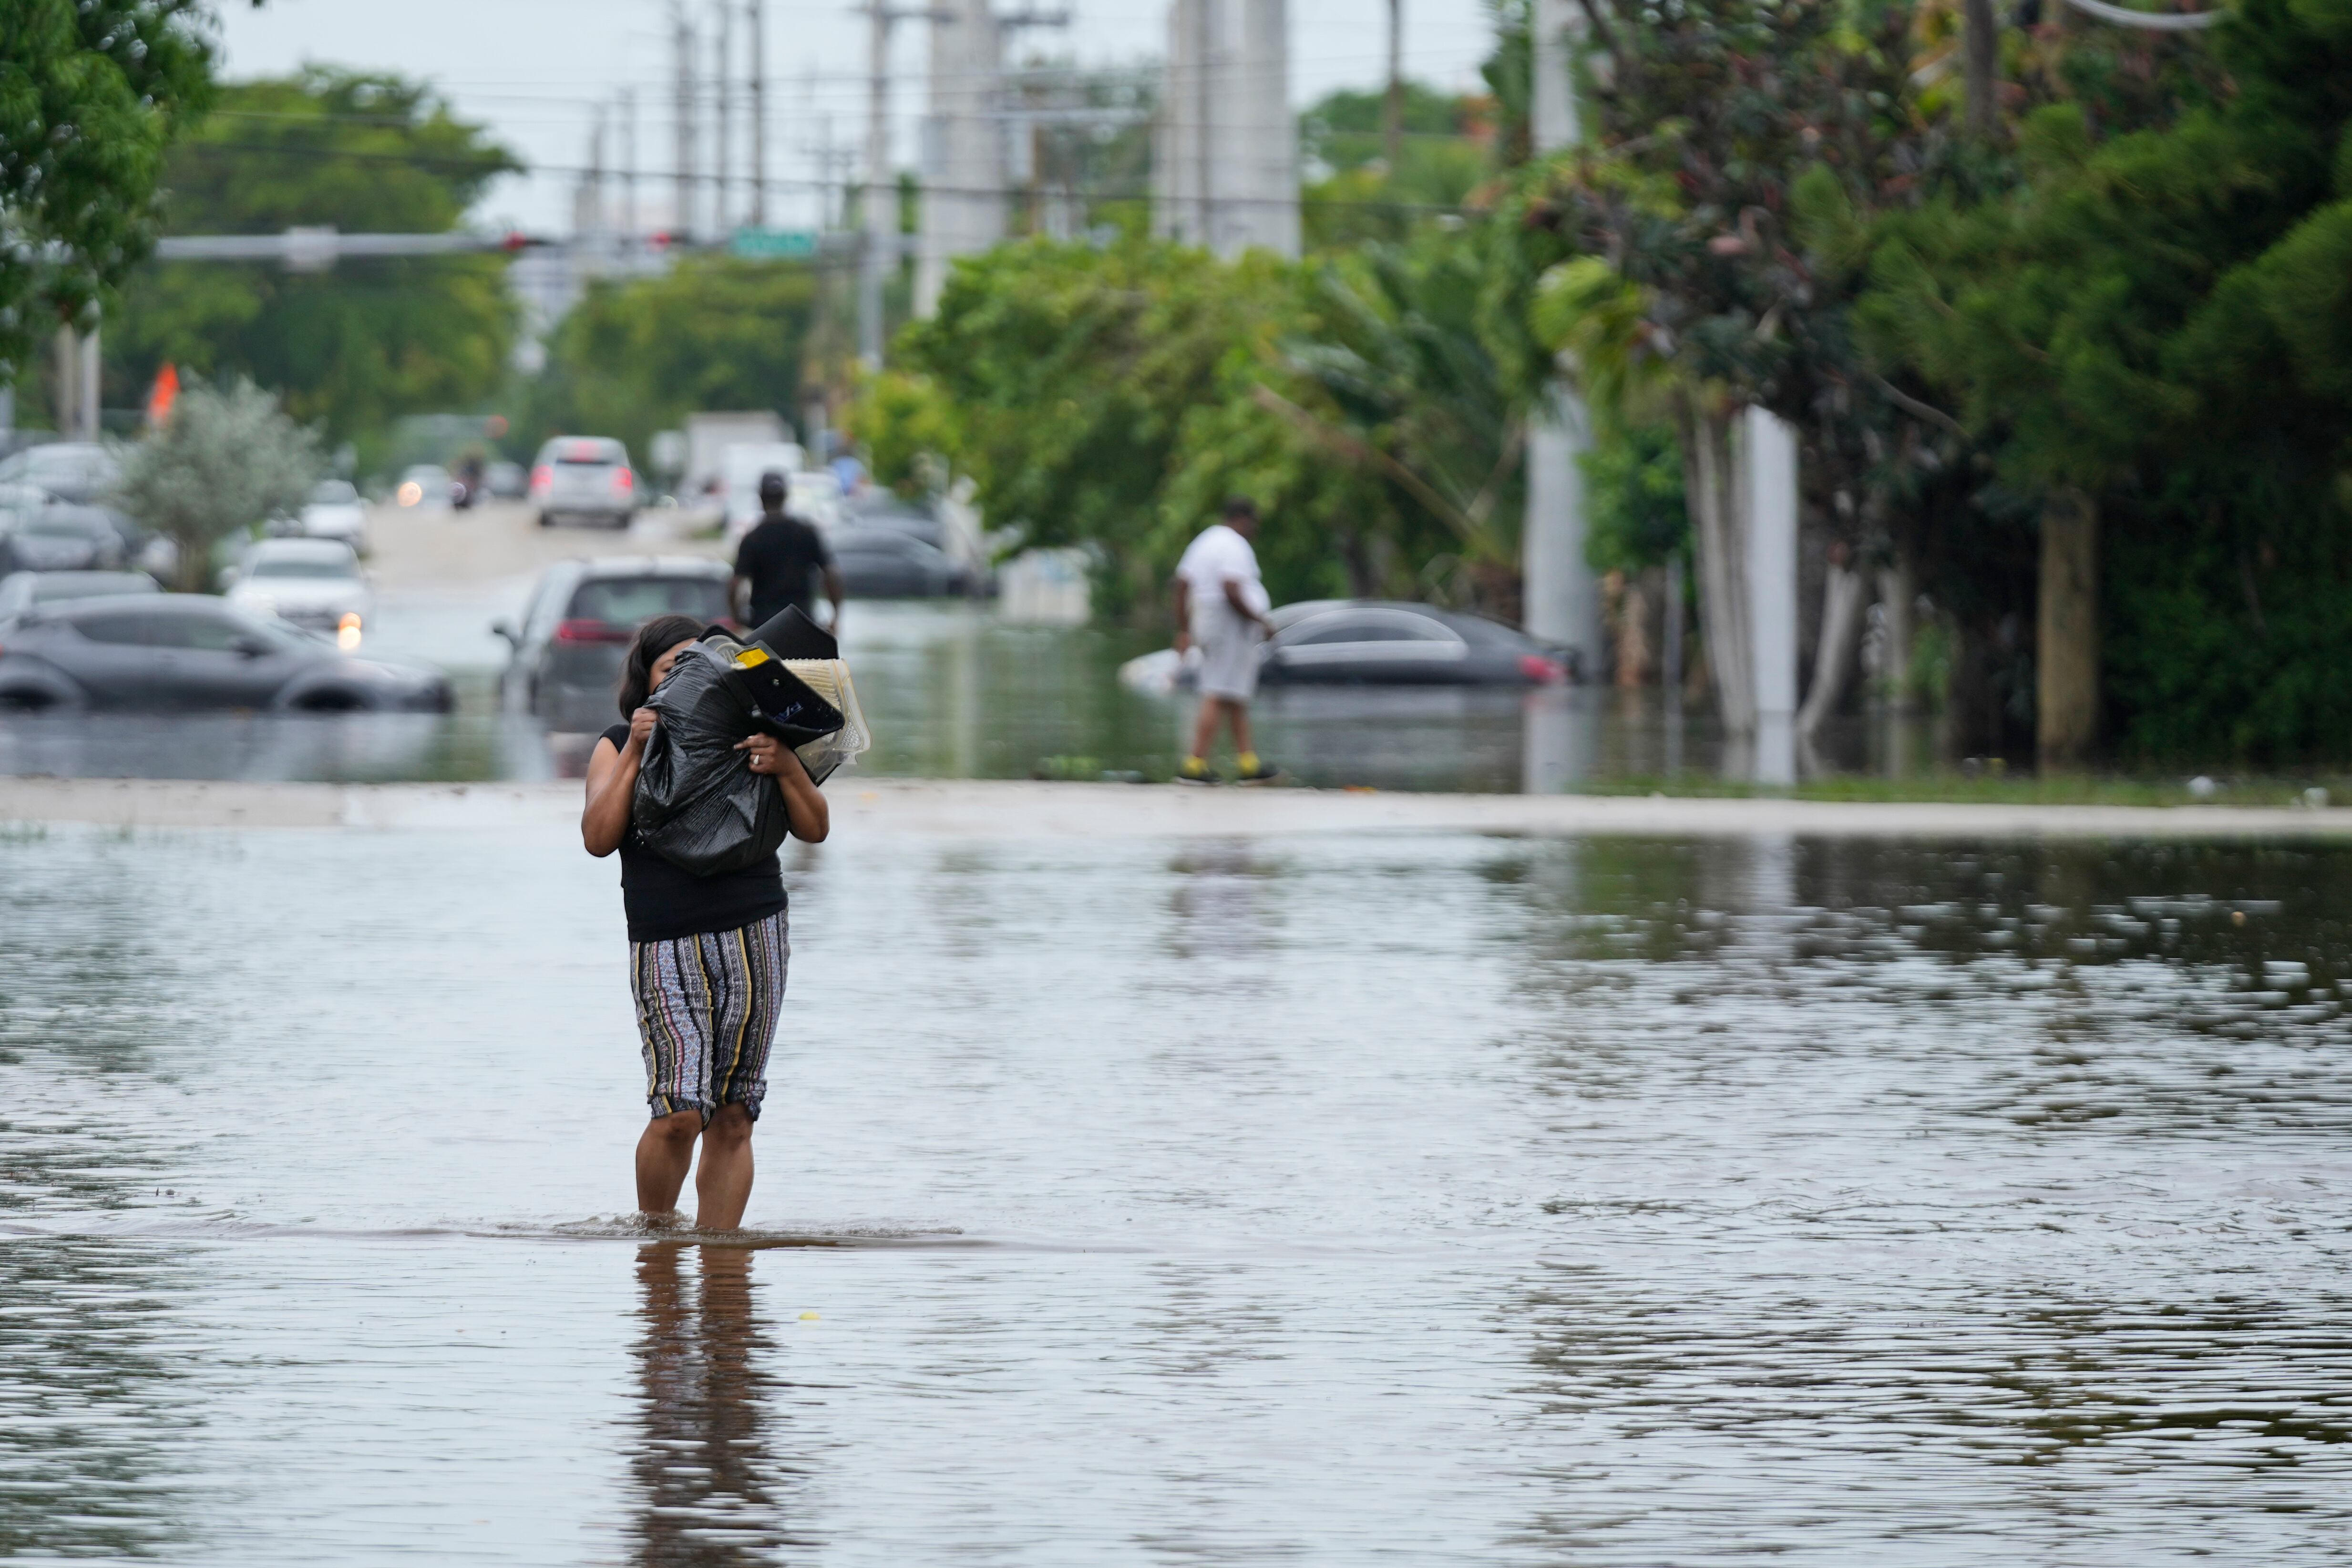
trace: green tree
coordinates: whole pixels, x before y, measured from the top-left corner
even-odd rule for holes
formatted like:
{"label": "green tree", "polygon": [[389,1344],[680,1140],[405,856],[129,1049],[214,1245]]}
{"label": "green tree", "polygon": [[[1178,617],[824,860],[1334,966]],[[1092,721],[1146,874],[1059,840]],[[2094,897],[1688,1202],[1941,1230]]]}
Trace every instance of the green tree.
{"label": "green tree", "polygon": [[100,295],[116,285],[149,249],[154,227],[155,193],[168,145],[209,96],[212,47],[202,27],[206,13],[198,0],[10,0],[0,15],[0,365],[17,365],[61,322],[87,322]]}
{"label": "green tree", "polygon": [[667,273],[648,278],[597,281],[558,328],[515,434],[518,444],[533,444],[549,434],[568,431],[615,435],[642,457],[652,434],[698,410],[773,410],[790,418],[797,410],[815,299],[815,273],[804,264],[713,256],[684,256]]}
{"label": "green tree", "polygon": [[[376,436],[404,413],[474,406],[504,382],[518,319],[500,256],[478,255],[407,258],[346,258],[327,273],[289,273],[275,264],[149,263],[130,278],[105,339],[110,373],[128,386],[141,386],[165,361],[215,377],[245,376],[279,390],[295,417],[319,423],[331,440]],[[173,150],[164,174],[166,223],[177,234],[270,233],[299,225],[331,225],[347,232],[444,232],[457,225],[491,181],[521,166],[479,128],[458,121],[428,87],[394,77],[314,65],[295,77],[223,87],[210,119]]]}
{"label": "green tree", "polygon": [[2021,183],[1991,201],[1942,201],[1885,228],[1864,325],[1880,353],[1925,378],[1990,448],[2003,483],[2039,507],[2038,721],[2044,750],[2064,759],[2084,755],[2102,721],[2131,752],[2231,752],[2273,759],[2343,751],[2352,698],[2335,674],[2352,654],[2352,533],[2345,477],[2352,458],[2352,0],[2247,0],[2215,31],[2211,47],[2232,89],[2221,102],[2188,108],[2168,126],[2099,141],[2081,110],[2053,107],[2027,122]]}
{"label": "green tree", "polygon": [[1381,124],[1384,93],[1343,89],[1332,92],[1305,111],[1299,121],[1301,150],[1308,174],[1300,196],[1303,234],[1307,249],[1323,252],[1372,240],[1402,241],[1415,229],[1449,217],[1494,171],[1492,152],[1479,132],[1482,106],[1469,99],[1440,93],[1420,83],[1405,83],[1401,153],[1393,169],[1383,156]]}
{"label": "green tree", "polygon": [[128,452],[116,492],[117,500],[134,518],[171,538],[177,549],[179,583],[184,591],[207,591],[215,548],[273,516],[293,510],[304,501],[321,467],[315,435],[283,413],[276,398],[242,379],[221,390],[197,382],[176,398],[168,422]]}

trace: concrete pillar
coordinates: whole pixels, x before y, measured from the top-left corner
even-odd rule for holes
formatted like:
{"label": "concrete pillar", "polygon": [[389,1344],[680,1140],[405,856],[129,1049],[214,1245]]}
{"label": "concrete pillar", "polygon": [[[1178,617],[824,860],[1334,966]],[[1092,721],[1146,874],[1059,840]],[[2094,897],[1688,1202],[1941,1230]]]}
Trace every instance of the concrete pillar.
{"label": "concrete pillar", "polygon": [[1798,450],[1794,428],[1765,409],[1751,405],[1745,412],[1741,445],[1749,509],[1747,562],[1757,720],[1755,777],[1758,783],[1778,785],[1796,781],[1795,720],[1799,683],[1798,594]]}
{"label": "concrete pillar", "polygon": [[101,362],[100,329],[94,325],[79,342],[80,370],[77,383],[79,402],[76,434],[82,441],[97,441],[100,434],[100,402]]}
{"label": "concrete pillar", "polygon": [[[1608,661],[1598,584],[1585,559],[1587,509],[1580,457],[1591,446],[1589,413],[1573,387],[1556,382],[1549,407],[1531,416],[1526,448],[1526,506],[1522,531],[1522,624],[1529,634],[1548,643],[1573,647],[1580,652],[1586,680],[1599,679]],[[1571,0],[1535,0],[1530,131],[1538,154],[1571,146],[1580,139],[1580,126],[1570,69],[1581,18]]]}
{"label": "concrete pillar", "polygon": [[1002,32],[987,0],[950,0],[933,18],[929,37],[929,105],[921,159],[924,182],[915,291],[915,312],[925,319],[933,313],[953,258],[989,250],[1005,235],[1008,197],[1007,124],[1001,92]]}
{"label": "concrete pillar", "polygon": [[1287,0],[1174,0],[1169,11],[1169,50],[1154,159],[1155,232],[1229,257],[1254,247],[1296,257],[1300,248],[1296,126],[1288,106]]}

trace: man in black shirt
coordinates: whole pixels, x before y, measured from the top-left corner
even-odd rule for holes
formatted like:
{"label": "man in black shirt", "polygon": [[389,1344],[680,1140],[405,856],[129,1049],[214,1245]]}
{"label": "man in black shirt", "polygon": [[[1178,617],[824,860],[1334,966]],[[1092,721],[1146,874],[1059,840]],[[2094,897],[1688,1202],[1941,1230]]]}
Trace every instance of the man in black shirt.
{"label": "man in black shirt", "polygon": [[[772,471],[761,477],[759,492],[764,516],[741,540],[729,588],[729,603],[740,625],[755,628],[790,606],[810,614],[814,600],[814,580],[821,571],[824,590],[833,610],[832,631],[838,636],[845,596],[842,580],[822,535],[811,523],[784,514],[787,483],[784,475]],[[742,604],[748,588],[748,613]]]}

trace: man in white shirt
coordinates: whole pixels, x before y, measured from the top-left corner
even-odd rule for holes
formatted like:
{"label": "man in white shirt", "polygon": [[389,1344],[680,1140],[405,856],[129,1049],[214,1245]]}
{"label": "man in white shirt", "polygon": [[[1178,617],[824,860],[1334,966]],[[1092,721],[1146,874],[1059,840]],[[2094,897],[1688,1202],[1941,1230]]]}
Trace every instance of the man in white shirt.
{"label": "man in white shirt", "polygon": [[1248,708],[1257,681],[1257,645],[1276,630],[1266,615],[1270,605],[1251,542],[1258,528],[1256,507],[1249,499],[1236,497],[1224,503],[1222,520],[1201,532],[1183,553],[1175,571],[1176,647],[1181,655],[1196,641],[1202,648],[1199,685],[1202,699],[1191,751],[1178,774],[1181,780],[1205,783],[1214,779],[1207,759],[1221,714],[1230,722],[1241,782],[1265,782],[1276,775],[1253,750]]}

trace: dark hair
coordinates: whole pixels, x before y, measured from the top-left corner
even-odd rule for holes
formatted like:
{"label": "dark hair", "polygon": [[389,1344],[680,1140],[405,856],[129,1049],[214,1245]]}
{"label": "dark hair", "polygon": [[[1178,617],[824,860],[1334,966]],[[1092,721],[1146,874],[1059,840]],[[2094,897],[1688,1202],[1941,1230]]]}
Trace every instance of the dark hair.
{"label": "dark hair", "polygon": [[763,474],[758,483],[758,496],[763,503],[772,498],[782,501],[789,493],[789,482],[782,473],[772,470]]}
{"label": "dark hair", "polygon": [[1258,509],[1254,500],[1245,497],[1235,496],[1228,498],[1223,504],[1221,514],[1223,517],[1246,517],[1255,519],[1258,516]]}
{"label": "dark hair", "polygon": [[665,652],[680,643],[697,640],[703,634],[704,623],[689,616],[673,613],[657,616],[646,622],[636,632],[625,657],[617,689],[618,708],[624,721],[632,719],[636,709],[645,705],[651,689],[651,668]]}

